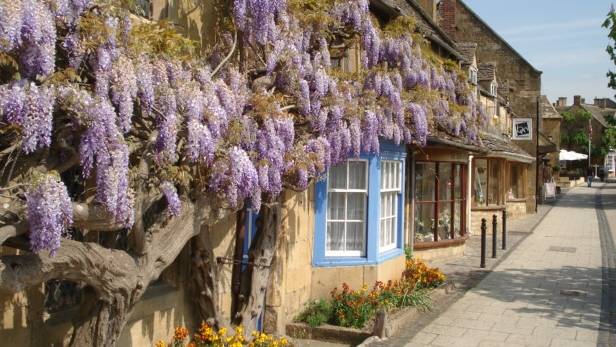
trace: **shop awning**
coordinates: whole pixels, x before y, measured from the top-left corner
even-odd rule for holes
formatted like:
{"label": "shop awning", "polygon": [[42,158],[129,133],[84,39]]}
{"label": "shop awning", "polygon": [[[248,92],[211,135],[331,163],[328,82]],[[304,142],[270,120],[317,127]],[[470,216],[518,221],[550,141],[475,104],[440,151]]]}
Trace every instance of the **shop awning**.
{"label": "shop awning", "polygon": [[490,134],[482,134],[482,140],[483,144],[488,151],[488,157],[505,159],[511,161],[529,164],[536,161],[535,157],[525,151],[520,147],[513,143],[507,138],[497,136]]}
{"label": "shop awning", "polygon": [[579,153],[573,151],[569,151],[562,149],[559,154],[559,160],[562,161],[575,161],[588,159],[588,155]]}
{"label": "shop awning", "polygon": [[476,153],[487,153],[487,151],[479,145],[471,142],[465,138],[455,137],[450,135],[443,131],[439,130],[433,130],[432,135],[428,136],[427,141],[429,145],[441,145],[447,147],[451,147]]}

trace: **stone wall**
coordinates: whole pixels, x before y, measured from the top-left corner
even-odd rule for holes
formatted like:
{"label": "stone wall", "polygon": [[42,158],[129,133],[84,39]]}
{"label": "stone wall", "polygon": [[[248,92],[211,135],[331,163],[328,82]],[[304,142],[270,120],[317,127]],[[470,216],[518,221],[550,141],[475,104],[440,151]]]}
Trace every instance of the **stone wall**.
{"label": "stone wall", "polygon": [[391,279],[398,279],[404,269],[405,259],[404,255],[373,265],[330,267],[313,267],[312,262],[314,227],[314,185],[311,185],[304,193],[285,191],[283,198],[285,202],[282,217],[283,223],[281,237],[270,279],[266,300],[265,330],[283,334],[286,324],[294,320],[310,301],[322,298],[328,298],[332,289],[346,282],[353,288],[359,288],[364,284],[372,285],[376,281],[387,281]]}
{"label": "stone wall", "polygon": [[[440,27],[458,42],[474,42],[478,44],[476,54],[479,63],[486,62],[493,62],[497,64],[499,85],[505,83],[510,89],[509,94],[511,107],[516,116],[522,118],[533,118],[533,141],[513,141],[533,156],[536,156],[537,107],[541,89],[541,72],[537,70],[516,52],[463,3],[456,0],[442,0],[439,7]],[[536,197],[536,164],[533,163],[529,169],[527,192],[528,199],[527,204],[527,210],[534,210]]]}
{"label": "stone wall", "polygon": [[453,258],[457,258],[463,256],[465,251],[465,243],[462,244],[445,247],[436,248],[419,250],[415,250],[413,253],[414,257],[425,261],[429,262],[433,260],[440,260]]}
{"label": "stone wall", "polygon": [[508,201],[506,206],[507,212],[507,216],[509,220],[521,218],[527,214],[526,205],[525,201]]}
{"label": "stone wall", "polygon": [[497,216],[498,227],[499,229],[502,222],[502,213],[503,207],[493,207],[495,208],[490,208],[472,209],[471,214],[471,222],[470,235],[481,235],[481,223],[483,218],[485,218],[487,222],[487,231],[488,235],[491,235],[492,229],[492,223],[493,215]]}

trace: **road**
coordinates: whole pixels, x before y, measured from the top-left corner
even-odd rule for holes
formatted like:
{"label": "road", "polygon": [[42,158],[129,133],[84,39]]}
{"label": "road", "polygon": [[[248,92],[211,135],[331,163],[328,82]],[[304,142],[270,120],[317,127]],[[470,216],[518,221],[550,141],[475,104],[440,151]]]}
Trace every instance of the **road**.
{"label": "road", "polygon": [[616,314],[616,266],[614,241],[616,237],[616,182],[574,189],[560,199],[531,235],[527,238],[481,282],[414,336],[405,346],[461,346],[465,347],[484,346],[492,347],[503,346],[616,346],[612,328]]}

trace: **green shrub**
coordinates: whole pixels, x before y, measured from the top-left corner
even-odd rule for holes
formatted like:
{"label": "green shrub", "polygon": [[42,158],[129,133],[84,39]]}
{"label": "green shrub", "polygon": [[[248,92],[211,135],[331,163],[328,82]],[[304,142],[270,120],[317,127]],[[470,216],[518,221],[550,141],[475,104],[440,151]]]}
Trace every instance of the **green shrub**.
{"label": "green shrub", "polygon": [[327,301],[322,299],[308,303],[307,308],[302,312],[298,318],[299,321],[307,323],[310,327],[316,327],[328,322],[331,320],[333,310],[331,304]]}

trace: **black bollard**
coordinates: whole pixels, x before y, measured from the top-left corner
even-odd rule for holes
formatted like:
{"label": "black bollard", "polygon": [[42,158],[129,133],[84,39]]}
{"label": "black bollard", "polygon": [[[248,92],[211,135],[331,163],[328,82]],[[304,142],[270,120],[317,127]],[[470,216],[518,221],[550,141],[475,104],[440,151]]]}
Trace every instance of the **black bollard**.
{"label": "black bollard", "polygon": [[481,256],[480,267],[485,269],[486,265],[486,246],[487,222],[485,218],[483,218],[481,224]]}
{"label": "black bollard", "polygon": [[492,258],[496,258],[497,256],[497,216],[495,215],[493,215],[492,226],[493,226],[492,239]]}
{"label": "black bollard", "polygon": [[502,219],[502,250],[506,250],[507,236],[507,211],[505,210],[503,210]]}

